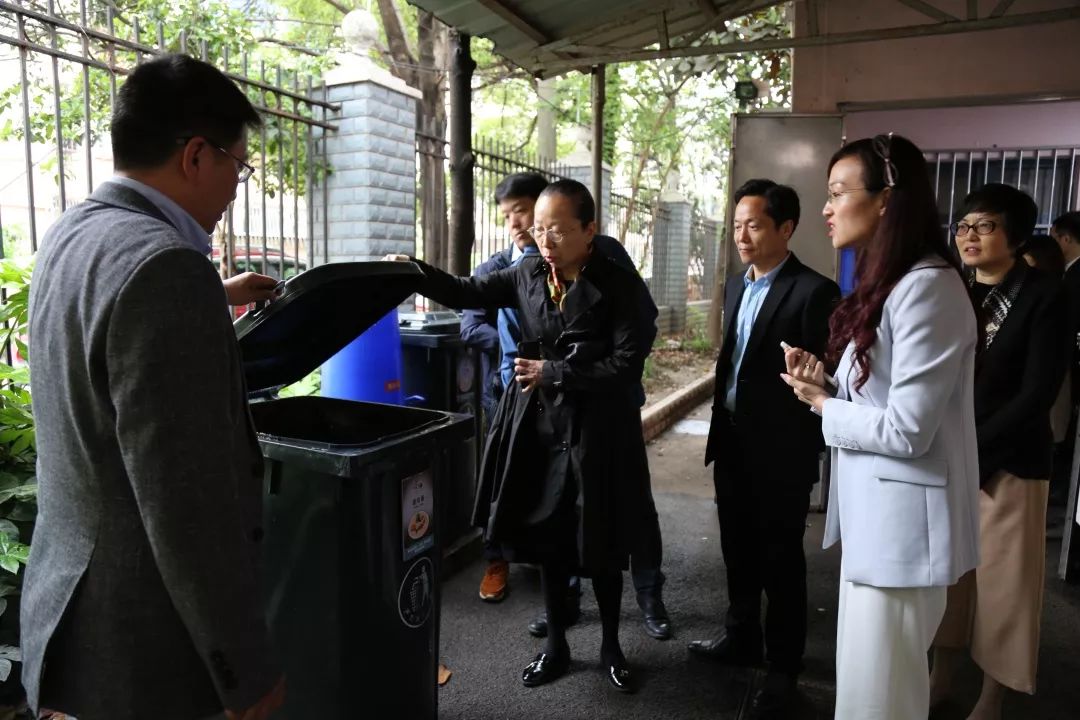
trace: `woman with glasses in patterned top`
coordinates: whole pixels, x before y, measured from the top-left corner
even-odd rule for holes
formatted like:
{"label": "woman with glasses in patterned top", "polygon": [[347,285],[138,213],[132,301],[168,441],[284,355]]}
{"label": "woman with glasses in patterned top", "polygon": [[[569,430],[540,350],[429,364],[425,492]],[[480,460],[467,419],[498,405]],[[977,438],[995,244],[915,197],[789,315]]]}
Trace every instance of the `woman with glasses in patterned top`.
{"label": "woman with glasses in patterned top", "polygon": [[418,261],[425,277],[418,292],[449,307],[515,307],[522,337],[514,369],[514,383],[504,392],[491,423],[478,483],[473,523],[485,528],[485,539],[501,544],[508,561],[540,564],[547,623],[546,646],[522,672],[523,685],[534,687],[555,681],[569,670],[570,649],[566,639],[566,589],[572,573],[591,578],[602,623],[601,670],[608,683],[621,693],[635,690],[635,682],[622,651],[618,637],[623,575],[631,551],[637,551],[648,522],[656,522],[639,411],[640,382],[655,330],[644,310],[652,304],[641,276],[594,249],[595,206],[587,187],[575,181],[561,180],[547,186],[536,201],[532,234],[540,253],[523,258],[516,266],[479,277],[455,277]]}
{"label": "woman with glasses in patterned top", "polygon": [[1030,266],[1019,257],[1037,222],[1037,205],[1026,193],[1004,184],[989,184],[969,194],[964,203],[961,220],[952,225],[957,249],[967,270],[971,295],[981,310],[981,342],[975,369],[975,409],[980,471],[980,564],[949,589],[947,611],[935,641],[932,701],[946,698],[953,669],[960,650],[967,649],[984,674],[982,692],[970,720],[999,720],[1006,689],[1031,694],[1035,692],[1045,553],[1045,520],[1053,451],[1050,411],[1064,377],[1068,350],[1065,304],[1060,292],[1060,280]]}
{"label": "woman with glasses in patterned top", "polygon": [[[822,416],[822,431],[832,459],[825,545],[843,542],[837,636],[835,717],[839,720],[925,720],[929,709],[928,651],[946,606],[946,588],[977,564],[977,516],[978,468],[976,455],[973,380],[977,336],[975,314],[957,263],[939,226],[935,200],[922,152],[905,138],[885,135],[846,144],[830,161],[824,216],[834,247],[855,249],[857,288],[833,311],[826,363],[796,347],[786,350],[787,372],[782,376],[799,398]],[[826,379],[824,363],[835,369],[835,384]]]}

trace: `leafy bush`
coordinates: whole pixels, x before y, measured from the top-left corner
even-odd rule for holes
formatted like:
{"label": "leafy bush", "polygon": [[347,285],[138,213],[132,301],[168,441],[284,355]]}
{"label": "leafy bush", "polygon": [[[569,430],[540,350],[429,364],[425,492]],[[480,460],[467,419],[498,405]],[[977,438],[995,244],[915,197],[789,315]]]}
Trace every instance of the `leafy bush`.
{"label": "leafy bush", "polygon": [[17,599],[22,585],[21,566],[26,563],[29,552],[29,542],[36,513],[37,486],[35,474],[36,452],[34,423],[31,410],[29,369],[26,365],[27,310],[32,261],[3,258],[0,262],[0,357],[0,621],[0,682],[8,678],[14,662],[19,660]]}

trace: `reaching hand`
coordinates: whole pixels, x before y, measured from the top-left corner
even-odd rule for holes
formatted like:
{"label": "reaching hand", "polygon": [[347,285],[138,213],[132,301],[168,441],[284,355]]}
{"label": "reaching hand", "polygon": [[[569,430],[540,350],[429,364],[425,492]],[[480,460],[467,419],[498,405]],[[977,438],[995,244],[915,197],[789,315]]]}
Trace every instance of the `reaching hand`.
{"label": "reaching hand", "polygon": [[245,272],[223,281],[228,303],[233,306],[242,306],[257,302],[268,301],[275,299],[278,281],[272,277],[252,272]]}

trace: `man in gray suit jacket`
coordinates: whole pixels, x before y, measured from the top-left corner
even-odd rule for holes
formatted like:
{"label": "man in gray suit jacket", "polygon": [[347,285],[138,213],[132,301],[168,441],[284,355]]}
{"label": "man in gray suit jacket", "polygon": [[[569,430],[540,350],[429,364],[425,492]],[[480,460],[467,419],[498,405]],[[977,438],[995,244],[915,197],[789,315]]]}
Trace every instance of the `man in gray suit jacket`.
{"label": "man in gray suit jacket", "polygon": [[226,308],[227,293],[240,302],[267,294],[224,287],[207,258],[208,237],[250,169],[246,162],[246,128],[258,126],[259,117],[242,92],[214,67],[185,56],[166,56],[138,66],[119,91],[111,126],[116,177],[101,185],[85,202],[67,211],[45,236],[36,261],[30,296],[30,357],[38,450],[39,511],[22,601],[23,679],[33,711],[47,708],[88,720],[199,720],[210,717],[263,720],[281,703],[285,686],[269,649],[256,564],[260,537],[261,456],[248,410],[238,347]]}

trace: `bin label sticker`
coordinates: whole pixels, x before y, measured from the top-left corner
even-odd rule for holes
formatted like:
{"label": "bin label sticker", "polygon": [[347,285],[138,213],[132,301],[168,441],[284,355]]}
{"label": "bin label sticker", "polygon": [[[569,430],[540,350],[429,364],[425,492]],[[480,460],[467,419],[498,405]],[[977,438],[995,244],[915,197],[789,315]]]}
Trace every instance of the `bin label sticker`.
{"label": "bin label sticker", "polygon": [[400,619],[408,628],[420,628],[430,616],[433,604],[433,587],[434,579],[433,564],[429,558],[425,557],[416,561],[408,570],[399,590],[398,606]]}
{"label": "bin label sticker", "polygon": [[426,471],[402,480],[402,526],[403,560],[408,561],[434,547],[435,536],[434,529],[434,501],[433,482],[430,472]]}

